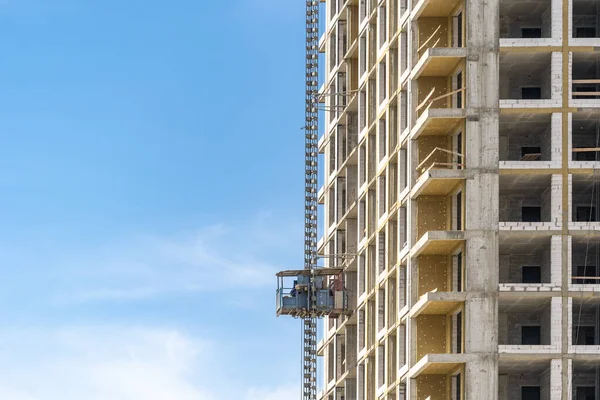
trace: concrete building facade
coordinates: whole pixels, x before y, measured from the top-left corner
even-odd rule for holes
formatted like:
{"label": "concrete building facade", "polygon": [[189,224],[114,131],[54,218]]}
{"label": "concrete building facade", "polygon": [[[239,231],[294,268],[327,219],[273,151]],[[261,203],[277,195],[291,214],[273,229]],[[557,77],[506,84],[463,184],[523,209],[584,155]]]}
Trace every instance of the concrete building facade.
{"label": "concrete building facade", "polygon": [[600,145],[600,1],[591,0],[325,0],[326,22],[319,49],[325,54],[325,80],[320,90],[326,123],[318,148],[324,155],[324,180],[318,196],[324,207],[324,230],[318,246],[327,266],[343,266],[353,314],[327,320],[317,351],[323,358],[323,386],[318,397],[325,400],[373,400],[600,399]]}

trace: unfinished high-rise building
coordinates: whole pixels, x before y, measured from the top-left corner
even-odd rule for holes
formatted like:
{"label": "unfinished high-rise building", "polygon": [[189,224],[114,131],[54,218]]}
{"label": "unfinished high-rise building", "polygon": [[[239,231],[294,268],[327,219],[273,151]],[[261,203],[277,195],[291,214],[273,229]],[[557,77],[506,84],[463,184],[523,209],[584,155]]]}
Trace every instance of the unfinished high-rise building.
{"label": "unfinished high-rise building", "polygon": [[317,249],[329,267],[342,267],[352,314],[326,319],[317,350],[323,361],[320,400],[467,400],[600,399],[600,0],[327,0],[322,2],[326,21],[319,45],[324,57],[325,76],[320,92],[325,122],[318,149],[324,154],[324,179],[318,195],[324,211],[324,226]]}

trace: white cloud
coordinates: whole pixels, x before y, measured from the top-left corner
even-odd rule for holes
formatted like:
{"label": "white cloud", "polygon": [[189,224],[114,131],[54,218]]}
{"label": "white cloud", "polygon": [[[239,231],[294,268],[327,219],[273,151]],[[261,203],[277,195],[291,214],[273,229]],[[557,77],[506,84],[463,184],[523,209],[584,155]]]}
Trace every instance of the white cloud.
{"label": "white cloud", "polygon": [[259,389],[253,388],[247,391],[244,400],[281,400],[294,399],[300,397],[300,387],[293,385],[288,385],[286,386],[280,386],[275,388],[269,389]]}
{"label": "white cloud", "polygon": [[[11,328],[6,324],[0,327],[0,399],[19,400],[228,400],[264,400],[297,398],[298,391],[285,384],[291,378],[291,360],[273,360],[267,351],[259,350],[265,359],[246,359],[246,351],[254,354],[274,336],[270,331],[256,341],[246,333],[231,331],[210,338],[220,320],[205,325],[201,307],[181,316],[167,314],[158,307],[150,318],[145,315],[136,315],[137,305],[128,308],[127,315],[116,311],[120,304],[80,304],[93,301],[144,299],[156,296],[174,296],[208,290],[210,299],[225,298],[213,309],[226,316],[225,304],[248,308],[260,303],[256,291],[273,290],[275,270],[290,267],[279,263],[289,259],[294,250],[301,255],[302,221],[289,221],[267,214],[262,214],[247,223],[209,225],[191,232],[116,238],[110,243],[99,241],[92,246],[80,247],[54,239],[48,242],[22,241],[22,247],[0,242],[8,251],[0,251],[0,264],[15,266],[1,288],[7,301],[3,310],[15,315],[13,321],[44,323],[51,320],[55,327]],[[169,323],[174,317],[194,331],[202,329],[201,338],[177,329],[145,325]],[[73,325],[81,320],[94,322],[99,325]],[[180,304],[182,310],[189,311],[186,297]],[[77,307],[51,307],[75,302]],[[56,302],[47,308],[47,298]],[[128,326],[135,321],[143,326]],[[260,328],[253,327],[252,332],[261,332]]]}
{"label": "white cloud", "polygon": [[0,399],[18,400],[229,400],[233,398],[243,400],[284,400],[298,398],[299,386],[273,383],[273,387],[264,386],[248,387],[230,375],[218,342],[195,337],[176,329],[142,326],[142,327],[96,325],[92,326],[72,326],[55,329],[48,328],[0,330]]}
{"label": "white cloud", "polygon": [[274,286],[274,273],[289,266],[276,264],[279,259],[288,258],[294,246],[300,251],[301,228],[299,224],[279,220],[268,214],[261,214],[249,224],[231,225],[217,224],[204,227],[193,233],[161,236],[142,235],[121,240],[119,245],[106,245],[53,268],[52,280],[58,281],[57,292],[52,294],[54,302],[59,304],[105,300],[128,300],[148,298],[154,296],[230,290],[249,290]]}
{"label": "white cloud", "polygon": [[99,400],[162,400],[166,399],[197,400],[211,400],[216,399],[202,386],[206,383],[197,380],[214,357],[207,343],[174,330],[154,328],[132,328],[97,326],[84,328],[74,327],[56,330],[40,331],[25,330],[0,333],[0,341],[3,347],[0,357],[0,398],[15,400],[78,400],[82,399]]}

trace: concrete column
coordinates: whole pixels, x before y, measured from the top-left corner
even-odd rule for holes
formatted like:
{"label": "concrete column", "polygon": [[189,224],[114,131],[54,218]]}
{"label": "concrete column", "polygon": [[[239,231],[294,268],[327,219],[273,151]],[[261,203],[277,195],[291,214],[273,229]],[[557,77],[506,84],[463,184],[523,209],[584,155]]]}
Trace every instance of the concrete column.
{"label": "concrete column", "polygon": [[558,235],[551,236],[550,261],[550,281],[551,283],[560,285],[562,282],[562,237]]}
{"label": "concrete column", "polygon": [[[567,330],[566,328],[567,342],[568,346],[572,346],[573,344],[573,339],[572,335],[573,329],[573,298],[566,298],[567,302]],[[563,349],[564,352],[568,349]]]}
{"label": "concrete column", "polygon": [[406,399],[409,400],[417,400],[417,383],[416,379],[410,379],[408,384],[407,387],[407,394]]}
{"label": "concrete column", "polygon": [[[561,145],[562,139],[562,114],[558,113],[553,113],[551,119],[551,161],[560,165],[561,161],[562,153],[562,149]],[[571,140],[570,136],[568,140]]]}
{"label": "concrete column", "polygon": [[568,93],[563,93],[562,74],[562,53],[558,52],[553,52],[551,56],[551,99],[555,102],[562,104],[563,95],[567,97]]}
{"label": "concrete column", "polygon": [[498,379],[498,400],[509,400],[508,397],[508,390],[507,392],[508,384],[508,375],[500,375]]}
{"label": "concrete column", "polygon": [[471,400],[494,399],[498,394],[498,383],[497,360],[495,355],[484,356],[480,355],[477,359],[467,362],[465,374],[465,390],[464,392],[466,400]]}
{"label": "concrete column", "polygon": [[551,220],[553,223],[555,228],[558,228],[562,227],[562,175],[556,174],[551,175],[551,191],[550,195],[551,199]]}
{"label": "concrete column", "polygon": [[572,242],[572,236],[568,236],[564,238],[567,240],[567,266],[566,270],[567,276],[567,281],[569,284],[572,282],[571,278],[573,275],[572,271],[573,267],[573,263]]}
{"label": "concrete column", "polygon": [[499,276],[499,249],[498,245],[499,191],[498,169],[499,159],[498,139],[499,135],[499,78],[498,74],[499,26],[499,0],[465,0],[467,61],[466,74],[466,98],[467,116],[465,142],[466,165],[474,174],[473,179],[467,180],[465,195],[465,228],[467,232],[465,266],[465,288],[472,297],[465,303],[465,352],[478,355],[475,360],[467,362],[465,374],[465,400],[492,399],[498,396],[498,320],[497,303]]}
{"label": "concrete column", "polygon": [[562,297],[554,297],[551,299],[550,312],[550,345],[561,347],[562,341]]}
{"label": "concrete column", "polygon": [[563,382],[564,386],[562,387],[562,391],[561,400],[572,400],[573,382],[572,383],[573,377],[573,359],[562,359],[562,368],[566,370],[562,377],[563,377]]}
{"label": "concrete column", "polygon": [[558,359],[553,359],[555,360],[551,360],[550,367],[550,400],[561,400],[562,388],[562,360]]}

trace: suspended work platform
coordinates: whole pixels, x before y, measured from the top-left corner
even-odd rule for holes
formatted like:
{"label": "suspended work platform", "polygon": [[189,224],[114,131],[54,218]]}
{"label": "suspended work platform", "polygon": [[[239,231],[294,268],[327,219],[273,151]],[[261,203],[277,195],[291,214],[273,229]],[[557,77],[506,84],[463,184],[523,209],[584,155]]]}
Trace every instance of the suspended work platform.
{"label": "suspended work platform", "polygon": [[[282,271],[276,274],[278,281],[278,287],[276,293],[276,310],[277,316],[286,315],[297,317],[303,317],[313,315],[317,317],[329,316],[335,317],[348,312],[347,292],[342,279],[342,268],[318,268],[312,271],[307,269]],[[311,303],[311,289],[314,293]]]}

